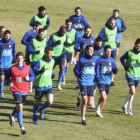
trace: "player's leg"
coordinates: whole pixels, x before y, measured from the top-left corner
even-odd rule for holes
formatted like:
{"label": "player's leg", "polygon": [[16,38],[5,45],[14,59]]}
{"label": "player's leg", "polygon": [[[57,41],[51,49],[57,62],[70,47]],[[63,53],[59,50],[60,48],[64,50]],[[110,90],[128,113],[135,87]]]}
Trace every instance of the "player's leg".
{"label": "player's leg", "polygon": [[0,98],[5,98],[5,96],[3,92],[4,84],[5,74],[5,70],[4,69],[0,69]]}
{"label": "player's leg", "polygon": [[97,84],[94,85],[94,89],[93,100],[93,104],[90,106],[93,108],[95,108],[95,97],[97,86]]}

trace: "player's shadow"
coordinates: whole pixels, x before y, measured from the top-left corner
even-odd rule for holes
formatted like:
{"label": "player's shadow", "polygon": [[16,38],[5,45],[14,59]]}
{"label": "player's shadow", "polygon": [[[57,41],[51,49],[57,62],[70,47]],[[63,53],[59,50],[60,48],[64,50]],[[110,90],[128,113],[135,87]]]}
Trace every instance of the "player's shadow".
{"label": "player's shadow", "polygon": [[9,135],[15,137],[19,137],[20,135],[15,134],[3,133],[0,132],[0,134],[5,135]]}
{"label": "player's shadow", "polygon": [[125,114],[121,111],[113,110],[105,110],[102,112],[106,113],[119,115],[123,115]]}

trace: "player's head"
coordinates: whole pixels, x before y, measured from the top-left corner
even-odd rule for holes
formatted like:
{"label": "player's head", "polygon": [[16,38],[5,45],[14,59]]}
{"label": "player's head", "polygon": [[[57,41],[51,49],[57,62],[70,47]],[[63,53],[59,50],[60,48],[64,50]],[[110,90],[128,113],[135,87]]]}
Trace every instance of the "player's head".
{"label": "player's head", "polygon": [[115,26],[115,19],[113,18],[111,18],[109,19],[107,25],[108,23],[109,28],[113,29]]}
{"label": "player's head", "polygon": [[67,30],[71,29],[72,25],[72,20],[70,19],[66,19],[65,23]]}
{"label": "player's head", "polygon": [[92,26],[89,25],[85,26],[84,31],[84,36],[89,37],[91,36],[91,27]]}
{"label": "player's head", "polygon": [[96,39],[95,44],[95,46],[100,48],[101,46],[102,48],[102,42],[103,42],[102,38],[98,36]]}
{"label": "player's head", "polygon": [[11,32],[9,30],[5,30],[3,37],[5,41],[9,41],[11,36]]}
{"label": "player's head", "polygon": [[82,12],[82,8],[80,7],[76,7],[75,10],[75,14],[76,16],[80,16]]}
{"label": "player's head", "polygon": [[0,26],[0,37],[3,37],[4,33],[6,29],[6,27],[4,26]]}
{"label": "player's head", "polygon": [[16,62],[18,66],[22,66],[23,65],[24,57],[23,53],[22,52],[18,52],[16,55]]}
{"label": "player's head", "polygon": [[111,46],[110,45],[106,45],[104,48],[104,56],[106,57],[110,57],[111,55]]}
{"label": "player's head", "polygon": [[140,52],[140,38],[136,40],[134,45],[134,49],[136,52]]}
{"label": "player's head", "polygon": [[45,58],[47,59],[51,59],[53,54],[53,48],[49,46],[45,48]]}
{"label": "player's head", "polygon": [[38,13],[40,17],[44,17],[45,16],[45,12],[46,8],[44,6],[40,6],[38,9]]}
{"label": "player's head", "polygon": [[59,29],[58,34],[60,37],[64,36],[66,32],[66,27],[65,26],[61,26]]}
{"label": "player's head", "polygon": [[116,18],[119,16],[119,10],[118,9],[114,9],[113,12],[113,17]]}
{"label": "player's head", "polygon": [[41,40],[45,39],[44,38],[44,33],[45,35],[44,30],[45,29],[40,28],[38,31],[38,33],[37,37]]}
{"label": "player's head", "polygon": [[36,21],[35,21],[33,25],[33,29],[37,32],[38,32],[38,30],[42,27],[40,22]]}
{"label": "player's head", "polygon": [[90,58],[88,59],[92,58],[94,51],[93,45],[87,45],[85,48],[85,54],[86,58]]}

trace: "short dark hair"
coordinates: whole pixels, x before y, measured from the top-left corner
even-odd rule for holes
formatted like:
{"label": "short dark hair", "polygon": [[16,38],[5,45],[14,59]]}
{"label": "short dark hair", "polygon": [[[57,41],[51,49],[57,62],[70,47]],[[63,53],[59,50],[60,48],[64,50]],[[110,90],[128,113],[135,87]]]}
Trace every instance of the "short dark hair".
{"label": "short dark hair", "polygon": [[87,45],[85,48],[85,50],[87,50],[91,47],[93,47],[94,50],[94,46],[92,45]]}
{"label": "short dark hair", "polygon": [[118,9],[114,9],[113,12],[113,13],[118,12],[119,14],[119,10]]}
{"label": "short dark hair", "polygon": [[16,60],[19,56],[23,56],[24,59],[24,56],[22,52],[18,52],[16,55]]}
{"label": "short dark hair", "polygon": [[44,30],[45,29],[41,28],[38,30],[38,34],[42,32],[44,32]]}
{"label": "short dark hair", "polygon": [[70,22],[72,22],[72,20],[70,19],[66,19],[65,21],[65,25],[66,24]]}
{"label": "short dark hair", "polygon": [[47,9],[43,6],[40,6],[38,9],[39,12],[46,10]]}
{"label": "short dark hair", "polygon": [[75,10],[75,12],[80,9],[82,13],[82,8],[80,7],[76,7]]}
{"label": "short dark hair", "polygon": [[87,29],[91,29],[91,26],[90,25],[86,25],[84,29],[84,31]]}
{"label": "short dark hair", "polygon": [[48,53],[49,51],[53,51],[53,47],[48,46],[48,47],[45,48],[45,52]]}
{"label": "short dark hair", "polygon": [[63,32],[61,31],[66,30],[66,27],[64,26],[60,26],[59,31]]}
{"label": "short dark hair", "polygon": [[140,44],[140,38],[139,38],[135,41],[135,45],[138,44]]}
{"label": "short dark hair", "polygon": [[106,45],[104,48],[104,53],[107,49],[111,49],[111,46],[110,45]]}
{"label": "short dark hair", "polygon": [[99,35],[96,39],[96,42],[102,42],[103,41],[101,37]]}
{"label": "short dark hair", "polygon": [[7,28],[4,26],[0,26],[0,30],[5,29]]}
{"label": "short dark hair", "polygon": [[12,35],[11,34],[10,30],[5,30],[4,35],[8,34]]}
{"label": "short dark hair", "polygon": [[37,27],[37,26],[41,25],[41,23],[37,21],[36,20],[33,24],[33,27]]}

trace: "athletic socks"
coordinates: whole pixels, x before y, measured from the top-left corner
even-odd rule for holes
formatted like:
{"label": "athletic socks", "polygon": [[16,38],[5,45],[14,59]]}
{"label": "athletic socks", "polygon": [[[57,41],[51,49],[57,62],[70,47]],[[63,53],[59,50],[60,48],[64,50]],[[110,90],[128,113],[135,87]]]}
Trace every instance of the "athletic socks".
{"label": "athletic socks", "polygon": [[12,118],[13,117],[16,115],[17,111],[17,107],[16,106],[13,108],[13,112],[11,114]]}
{"label": "athletic socks", "polygon": [[65,69],[61,71],[59,71],[59,75],[57,84],[60,84],[62,80],[62,79],[65,75]]}
{"label": "athletic socks", "polygon": [[33,120],[36,121],[37,119],[37,114],[39,106],[38,105],[34,103],[33,108]]}
{"label": "athletic socks", "polygon": [[2,96],[3,92],[4,82],[1,82],[0,85],[0,92]]}
{"label": "athletic socks", "polygon": [[129,92],[126,98],[126,100],[123,106],[125,108],[127,108],[127,106],[129,102],[131,95]]}
{"label": "athletic socks", "polygon": [[130,98],[128,105],[128,110],[129,112],[131,108],[132,110],[132,104],[134,97],[134,95],[131,95]]}
{"label": "athletic socks", "polygon": [[40,107],[40,111],[44,110],[46,108],[52,106],[48,103],[46,102]]}
{"label": "athletic socks", "polygon": [[23,116],[22,112],[17,112],[17,117],[19,124],[20,128],[24,127],[23,126]]}

